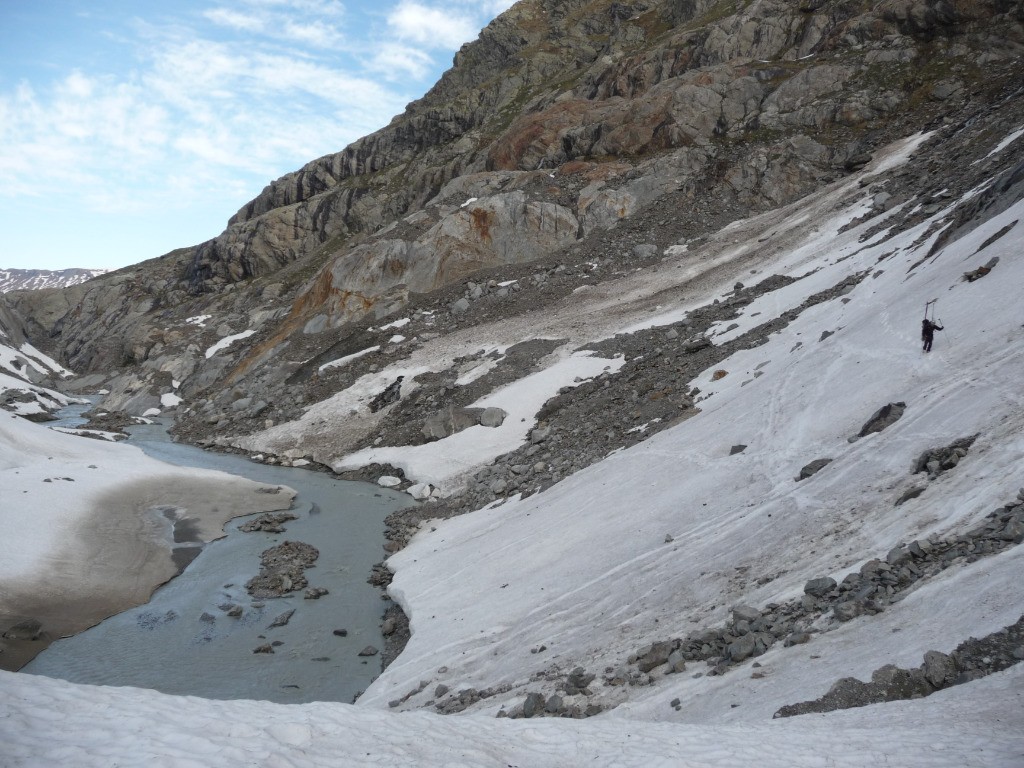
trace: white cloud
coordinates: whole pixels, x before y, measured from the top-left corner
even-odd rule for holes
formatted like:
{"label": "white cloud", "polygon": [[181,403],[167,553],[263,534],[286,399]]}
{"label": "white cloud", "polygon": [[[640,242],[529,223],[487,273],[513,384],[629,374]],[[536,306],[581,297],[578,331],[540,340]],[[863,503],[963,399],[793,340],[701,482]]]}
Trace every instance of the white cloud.
{"label": "white cloud", "polygon": [[105,59],[86,47],[77,70],[47,69],[48,80],[38,78],[0,87],[0,199],[9,219],[18,221],[18,201],[62,199],[75,210],[131,215],[205,205],[203,217],[214,207],[230,208],[223,221],[271,180],[381,127],[424,91],[450,59],[450,53],[475,36],[490,17],[488,7],[510,0],[453,0],[455,5],[442,8],[413,0],[366,9],[329,0],[213,0],[192,15],[137,16],[104,26],[85,45],[99,46]]}
{"label": "white cloud", "polygon": [[403,0],[388,16],[387,22],[400,39],[413,41],[429,48],[458,48],[465,42],[475,38],[480,28],[478,21],[470,14],[454,12],[450,6],[443,9],[435,8],[410,0]]}
{"label": "white cloud", "polygon": [[319,48],[327,48],[339,45],[344,39],[342,34],[333,26],[320,21],[303,24],[291,22],[285,24],[282,31],[282,37],[295,42],[307,44]]}
{"label": "white cloud", "polygon": [[204,11],[202,16],[216,25],[236,31],[262,35],[270,39],[282,40],[318,48],[328,48],[338,46],[345,37],[334,23],[343,17],[344,9],[340,3],[296,0],[287,1],[271,0],[250,0],[247,4],[249,8],[245,13],[231,8],[220,7]]}
{"label": "white cloud", "polygon": [[252,32],[263,32],[265,24],[263,19],[250,14],[244,14],[225,8],[216,8],[204,12],[202,16],[217,25],[241,31]]}
{"label": "white cloud", "polygon": [[395,43],[389,43],[380,47],[370,64],[373,70],[379,72],[387,79],[394,80],[408,76],[417,79],[421,79],[434,63],[428,53],[416,48]]}
{"label": "white cloud", "polygon": [[297,12],[315,15],[341,17],[346,13],[344,3],[334,0],[243,0],[246,5],[259,8],[281,8],[293,12]]}

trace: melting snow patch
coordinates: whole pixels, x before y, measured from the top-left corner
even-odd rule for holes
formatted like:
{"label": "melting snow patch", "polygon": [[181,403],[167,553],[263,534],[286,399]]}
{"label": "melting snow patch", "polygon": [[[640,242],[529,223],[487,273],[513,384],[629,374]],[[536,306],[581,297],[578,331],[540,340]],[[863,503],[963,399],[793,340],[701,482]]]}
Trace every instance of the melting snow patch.
{"label": "melting snow patch", "polygon": [[660,422],[662,420],[659,418],[655,418],[650,421],[627,430],[627,433],[645,432],[650,425]]}
{"label": "melting snow patch", "polygon": [[576,352],[549,367],[518,380],[473,403],[470,407],[496,407],[504,409],[508,415],[501,426],[493,428],[474,426],[440,440],[417,446],[375,447],[362,450],[333,462],[332,467],[335,471],[358,468],[373,463],[387,463],[405,470],[406,478],[415,478],[421,483],[430,483],[444,492],[459,483],[457,479],[523,444],[534,424],[536,412],[564,386],[575,386],[608,370],[616,371],[626,362],[622,356],[612,359],[596,357],[590,352]]}
{"label": "melting snow patch", "polygon": [[972,165],[977,164],[999,153],[1004,149],[1023,135],[1024,135],[1024,128],[1020,128],[1012,133],[1001,141],[995,148],[988,153],[985,157],[973,162]]}
{"label": "melting snow patch", "polygon": [[471,368],[457,378],[455,384],[458,386],[465,386],[480,378],[496,367],[505,357],[498,358],[489,358],[477,365]]}
{"label": "melting snow patch", "polygon": [[205,356],[208,360],[220,351],[230,346],[236,341],[249,337],[255,333],[255,329],[250,329],[237,334],[226,336],[205,351]]}
{"label": "melting snow patch", "polygon": [[869,166],[868,170],[872,174],[879,174],[888,171],[905,163],[919,146],[931,137],[934,132],[918,133],[893,145],[898,149],[885,157],[875,166]]}
{"label": "melting snow patch", "polygon": [[165,393],[161,395],[161,405],[165,408],[175,407],[182,402],[182,398],[179,396],[172,393]]}
{"label": "melting snow patch", "polygon": [[195,325],[199,327],[205,327],[206,321],[210,319],[212,315],[207,314],[205,315],[201,315],[190,317],[185,320],[185,323]]}
{"label": "melting snow patch", "polygon": [[45,372],[53,371],[64,377],[69,377],[74,375],[72,371],[67,370],[58,363],[26,342],[20,348],[22,353],[32,359],[32,361],[41,364],[50,370]]}
{"label": "melting snow patch", "polygon": [[106,431],[87,429],[82,429],[59,427],[51,427],[52,431],[60,432],[65,434],[98,438],[112,442],[115,442],[124,436],[117,433]]}
{"label": "melting snow patch", "polygon": [[411,318],[405,317],[406,318],[401,318],[385,325],[380,326],[379,330],[385,331],[383,330],[397,329],[403,327],[411,322]]}
{"label": "melting snow patch", "polygon": [[319,366],[318,373],[331,368],[341,367],[353,360],[380,350],[380,345],[374,345],[358,352],[342,357]]}
{"label": "melting snow patch", "polygon": [[47,412],[37,400],[24,402],[15,402],[8,407],[10,411],[20,416],[40,415]]}
{"label": "melting snow patch", "polygon": [[478,199],[479,198],[473,197],[468,199],[459,207],[464,208],[470,205],[478,200]]}

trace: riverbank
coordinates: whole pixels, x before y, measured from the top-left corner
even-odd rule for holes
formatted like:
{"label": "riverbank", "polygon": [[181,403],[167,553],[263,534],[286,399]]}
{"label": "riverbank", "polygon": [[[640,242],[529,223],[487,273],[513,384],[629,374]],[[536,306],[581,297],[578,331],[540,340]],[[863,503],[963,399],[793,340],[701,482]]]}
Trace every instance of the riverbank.
{"label": "riverbank", "polygon": [[4,489],[4,525],[19,535],[0,538],[0,667],[16,671],[58,638],[75,634],[126,608],[146,602],[157,587],[174,577],[188,558],[186,552],[222,536],[224,523],[241,515],[289,508],[295,494],[290,488],[269,485],[206,470],[174,467],[146,456],[139,448],[61,434],[14,417],[0,419],[0,481]]}
{"label": "riverbank", "polygon": [[[131,442],[154,460],[183,467],[202,467],[245,477],[271,488],[285,486],[297,492],[285,516],[269,514],[226,523],[227,536],[203,548],[197,538],[203,531],[190,523],[173,527],[175,564],[189,569],[145,599],[77,635],[57,642],[21,669],[26,673],[91,684],[150,688],[166,693],[225,699],[241,698],[293,703],[316,701],[350,701],[378,676],[386,648],[381,616],[386,605],[379,590],[367,583],[367,575],[379,555],[385,516],[408,503],[407,495],[371,484],[347,482],[330,473],[272,465],[172,441],[160,423],[130,427]],[[278,569],[293,582],[279,590],[249,589],[268,554],[290,547],[317,552],[311,564],[297,580],[288,568]],[[168,507],[159,507],[166,530]],[[78,439],[82,445],[95,446],[100,442]],[[372,646],[378,653],[359,655]]]}

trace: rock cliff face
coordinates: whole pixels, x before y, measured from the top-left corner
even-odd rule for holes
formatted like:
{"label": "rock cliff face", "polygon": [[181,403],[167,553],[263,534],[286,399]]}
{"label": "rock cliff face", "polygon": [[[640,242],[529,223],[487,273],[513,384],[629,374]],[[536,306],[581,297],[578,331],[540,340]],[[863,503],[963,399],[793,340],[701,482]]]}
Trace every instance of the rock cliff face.
{"label": "rock cliff face", "polygon": [[[355,242],[429,202],[451,179],[480,171],[558,169],[575,160],[629,159],[631,171],[643,157],[688,148],[690,166],[680,181],[700,190],[716,182],[727,184],[743,204],[753,207],[786,203],[862,155],[876,131],[921,103],[958,97],[987,61],[974,53],[986,49],[992,62],[1020,43],[1010,3],[888,2],[867,9],[855,2],[753,2],[736,9],[731,3],[675,2],[629,5],[605,2],[521,2],[485,29],[476,43],[465,46],[438,85],[384,129],[276,181],[239,211],[221,236],[199,247],[187,274],[194,293],[266,273],[310,253],[337,258]],[[624,217],[638,201],[605,194],[589,221],[607,227],[610,212]],[[581,209],[596,201],[588,194],[572,202]],[[725,158],[723,151],[741,142],[746,150]],[[723,163],[732,167],[720,178]]]}
{"label": "rock cliff face", "polygon": [[[210,241],[61,291],[15,292],[8,296],[35,341],[83,374],[127,370],[111,397],[110,408],[149,404],[173,380],[192,395],[262,378],[280,383],[293,372],[282,360],[309,359],[359,323],[390,314],[420,294],[445,290],[471,275],[606,243],[610,250],[655,258],[668,246],[691,245],[734,220],[786,204],[864,166],[879,143],[980,112],[1019,77],[1024,38],[1022,6],[1006,0],[892,0],[871,4],[842,0],[715,2],[708,0],[657,0],[629,5],[605,0],[522,0],[456,54],[454,65],[429,93],[382,129],[271,183],[232,218],[223,234]],[[254,335],[208,355],[215,342],[252,330]]]}

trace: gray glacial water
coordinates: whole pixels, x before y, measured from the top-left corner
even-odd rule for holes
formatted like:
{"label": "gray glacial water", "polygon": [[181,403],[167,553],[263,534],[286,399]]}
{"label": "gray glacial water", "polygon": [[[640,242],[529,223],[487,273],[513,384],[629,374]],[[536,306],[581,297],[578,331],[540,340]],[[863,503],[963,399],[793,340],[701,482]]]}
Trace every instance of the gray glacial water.
{"label": "gray glacial water", "polygon": [[[218,699],[256,699],[287,703],[319,701],[351,701],[380,671],[380,657],[357,656],[367,646],[384,647],[379,627],[384,606],[379,590],[365,583],[372,565],[381,559],[385,516],[410,502],[408,496],[370,484],[338,480],[329,475],[297,468],[274,467],[169,441],[163,425],[132,427],[132,442],[154,457],[176,465],[217,469],[265,483],[292,486],[298,493],[292,511],[299,519],[285,523],[285,534],[243,533],[236,529],[252,516],[231,520],[226,537],[207,545],[182,574],[156,591],[149,603],[114,616],[81,634],[55,642],[21,671],[82,683],[150,688],[167,693]],[[246,592],[244,583],[258,572],[260,552],[283,541],[305,541],[321,551],[315,566],[305,572],[311,587],[325,587],[330,593],[316,600],[305,600],[301,591],[284,598],[254,601]],[[293,608],[295,612],[286,626],[268,628],[275,618]],[[277,642],[273,654],[253,654],[255,647]],[[238,619],[226,615],[231,604],[244,608]],[[72,412],[65,408],[63,426],[76,426]],[[334,635],[334,629],[347,629],[347,636]]]}

